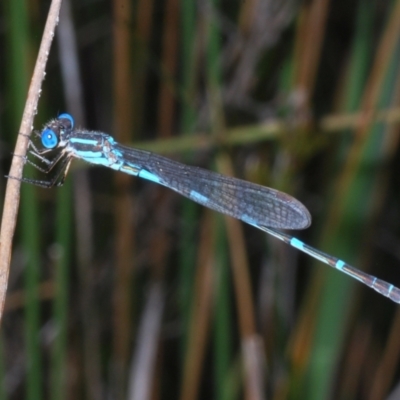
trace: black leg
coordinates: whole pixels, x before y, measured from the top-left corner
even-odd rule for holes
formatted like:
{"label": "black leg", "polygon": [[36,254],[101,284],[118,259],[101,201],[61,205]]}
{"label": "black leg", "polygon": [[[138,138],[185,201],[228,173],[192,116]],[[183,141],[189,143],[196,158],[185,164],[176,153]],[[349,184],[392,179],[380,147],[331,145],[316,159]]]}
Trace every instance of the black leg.
{"label": "black leg", "polygon": [[56,156],[54,159],[50,160],[46,158],[41,156],[41,155],[36,153],[31,150],[29,153],[34,156],[38,158],[38,159],[46,164],[46,168],[43,168],[39,166],[27,158],[26,161],[34,167],[42,172],[47,173],[51,172],[51,171],[57,163],[59,163],[62,158],[66,156],[64,151],[60,151]]}
{"label": "black leg", "polygon": [[36,157],[41,161],[46,164],[46,167],[44,168],[38,165],[32,161],[26,156],[23,156],[13,153],[14,156],[19,157],[24,159],[24,163],[27,163],[31,165],[36,169],[44,173],[49,173],[65,154],[65,153],[61,151],[53,160],[50,160],[30,150],[29,153],[30,154]]}
{"label": "black leg", "polygon": [[[58,156],[57,155],[56,162],[51,166],[50,171],[57,163],[59,168],[58,170],[51,180],[45,181],[47,180],[39,180],[28,178],[18,178],[11,176],[6,176],[7,178],[21,181],[21,182],[33,184],[40,187],[49,188],[56,186],[62,186],[64,182],[69,169],[72,158],[71,156],[66,156],[65,153],[61,153],[61,156]],[[63,159],[62,156],[65,156]]]}
{"label": "black leg", "polygon": [[[21,158],[24,160],[24,164],[28,163],[29,164],[31,165],[36,169],[44,173],[48,173],[49,168],[43,168],[31,161],[27,156],[23,156],[13,153],[12,152],[13,156]],[[50,164],[52,163],[48,160],[45,161],[49,161],[49,165]]]}
{"label": "black leg", "polygon": [[55,149],[45,149],[47,148],[42,149],[38,149],[32,141],[30,141],[29,145],[30,151],[29,149],[30,154],[31,154],[42,160],[43,162],[48,163],[49,161],[49,160],[42,156],[45,154],[51,153]]}

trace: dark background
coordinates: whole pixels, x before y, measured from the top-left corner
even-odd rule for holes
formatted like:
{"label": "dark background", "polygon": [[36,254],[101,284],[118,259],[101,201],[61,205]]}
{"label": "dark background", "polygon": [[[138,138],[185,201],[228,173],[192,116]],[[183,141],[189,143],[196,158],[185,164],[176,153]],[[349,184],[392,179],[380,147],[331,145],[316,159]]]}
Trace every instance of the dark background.
{"label": "dark background", "polygon": [[[398,388],[400,320],[398,306],[365,286],[251,227],[209,211],[162,187],[110,170],[75,161],[63,188],[46,190],[24,183],[0,344],[0,398],[15,399],[263,399],[383,399]],[[313,217],[313,227],[294,234],[309,244],[396,285],[400,286],[399,219],[399,127],[400,3],[384,1],[172,0],[66,0],[50,56],[34,128],[40,130],[45,122],[63,112],[71,113],[79,126],[112,134],[121,143],[153,151],[178,160],[282,190],[304,202]],[[7,175],[31,76],[50,2],[39,0],[5,0],[0,7],[0,139],[1,175]],[[27,166],[24,176],[45,179],[39,172]],[[2,195],[7,181],[0,179]]]}

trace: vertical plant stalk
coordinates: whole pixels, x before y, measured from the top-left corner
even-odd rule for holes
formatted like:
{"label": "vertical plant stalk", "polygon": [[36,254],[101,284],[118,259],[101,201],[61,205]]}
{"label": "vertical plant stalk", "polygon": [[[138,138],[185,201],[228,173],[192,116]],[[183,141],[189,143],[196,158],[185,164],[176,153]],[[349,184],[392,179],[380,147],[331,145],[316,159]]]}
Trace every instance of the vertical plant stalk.
{"label": "vertical plant stalk", "polygon": [[[131,184],[131,178],[125,174],[115,174],[115,186],[117,190],[115,201],[115,239],[116,253],[114,279],[113,310],[114,315],[113,322],[113,364],[112,376],[115,399],[122,399],[126,397],[125,388],[128,371],[130,348],[132,337],[132,295],[133,289],[134,253],[135,242],[134,229],[134,205],[132,197],[128,190]],[[113,76],[114,92],[114,128],[116,137],[122,142],[128,142],[131,138],[133,127],[133,118],[132,111],[134,107],[132,102],[131,67],[130,53],[131,49],[131,13],[130,0],[119,0],[114,2],[113,13],[114,26],[113,33],[113,63],[114,71]]]}
{"label": "vertical plant stalk", "polygon": [[296,58],[299,62],[297,66],[295,81],[295,89],[300,90],[300,94],[305,97],[300,100],[306,101],[304,105],[308,105],[313,93],[317,76],[317,72],[321,57],[323,41],[325,37],[326,24],[330,2],[329,0],[315,0],[303,6],[303,18],[300,19],[301,23],[297,37],[296,50],[297,56]]}
{"label": "vertical plant stalk", "polygon": [[213,225],[213,217],[211,212],[207,211],[202,221],[198,260],[193,290],[194,295],[191,307],[188,336],[183,372],[182,387],[180,396],[180,400],[197,400],[199,397],[202,371],[204,367],[204,361],[206,354],[207,344],[209,340],[211,315],[213,300],[213,291],[214,281],[213,274],[214,254],[212,250],[215,242],[215,236],[212,229]]}
{"label": "vertical plant stalk", "polygon": [[176,105],[175,101],[174,90],[171,86],[171,79],[175,80],[177,69],[178,60],[179,14],[179,4],[178,0],[168,0],[166,4],[165,23],[165,27],[163,35],[162,56],[162,64],[165,72],[170,78],[162,81],[161,84],[158,105],[159,109],[158,124],[158,131],[161,137],[170,137],[174,128],[175,113]]}
{"label": "vertical plant stalk", "polygon": [[[265,375],[265,371],[264,367],[265,363],[264,357],[265,351],[256,328],[255,308],[252,296],[252,288],[250,274],[250,268],[247,259],[243,232],[238,221],[230,217],[225,216],[228,238],[230,248],[232,264],[232,273],[237,304],[238,319],[243,359],[244,373],[244,384],[245,398],[250,400],[261,400],[265,399],[263,378]],[[217,170],[227,176],[233,176],[233,172],[229,159],[222,154],[216,159]]]}
{"label": "vertical plant stalk", "polygon": [[[67,231],[73,227],[75,232],[77,283],[80,313],[80,321],[82,325],[82,357],[81,370],[77,370],[76,374],[81,375],[83,384],[82,391],[89,399],[100,399],[104,383],[101,377],[99,313],[98,304],[94,296],[95,276],[95,269],[93,244],[94,228],[92,219],[93,211],[93,203],[92,194],[89,188],[89,179],[87,171],[82,170],[74,174],[73,187],[69,187],[73,193],[73,200],[70,192],[62,189],[58,191],[59,200],[58,204],[63,204],[68,215],[72,212],[67,207],[73,207],[74,220],[64,224]],[[77,123],[86,126],[85,110],[83,98],[83,87],[79,64],[78,46],[72,11],[72,0],[65,0],[61,8],[60,21],[57,32],[59,56],[66,106],[66,110],[73,115]],[[68,350],[64,348],[65,353],[57,359],[53,359],[55,364],[49,367],[54,375],[58,374],[60,379],[68,374],[61,368],[68,364],[65,360]],[[69,236],[63,236],[64,230],[59,231],[61,246],[70,245]],[[56,289],[57,293],[54,298],[55,303],[62,300],[61,295],[65,295],[66,291]],[[65,248],[63,255],[63,259],[71,253],[71,249]],[[61,329],[58,329],[58,341],[64,340],[61,334]],[[69,277],[64,282],[60,282],[60,288],[69,283]],[[67,196],[69,202],[63,202],[63,196]],[[64,260],[58,267],[66,265]],[[59,213],[64,213],[60,208]],[[59,325],[63,324],[60,320]]]}
{"label": "vertical plant stalk", "polygon": [[[20,156],[26,155],[29,141],[28,137],[32,129],[34,116],[37,111],[37,106],[41,89],[41,85],[45,75],[45,69],[56,25],[57,25],[60,8],[62,0],[53,0],[50,7],[41,43],[24,110],[14,153]],[[14,179],[9,179],[7,183],[4,204],[0,235],[0,318],[2,317],[9,273],[9,268],[11,256],[12,242],[15,230],[18,209],[20,198],[20,191],[21,181]],[[22,177],[24,162],[23,158],[14,156],[12,162],[9,175],[19,179]]]}

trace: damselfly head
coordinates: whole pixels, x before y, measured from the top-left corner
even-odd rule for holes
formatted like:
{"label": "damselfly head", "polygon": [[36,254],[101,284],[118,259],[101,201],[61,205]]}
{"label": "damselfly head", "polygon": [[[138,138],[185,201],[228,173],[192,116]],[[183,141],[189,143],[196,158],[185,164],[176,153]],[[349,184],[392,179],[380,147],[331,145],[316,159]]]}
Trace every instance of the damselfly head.
{"label": "damselfly head", "polygon": [[40,135],[42,144],[45,148],[49,149],[53,149],[57,147],[61,139],[62,140],[65,133],[73,129],[74,125],[74,120],[71,115],[64,113],[60,114],[58,118],[52,120],[45,126]]}
{"label": "damselfly head", "polygon": [[69,114],[67,113],[63,113],[59,115],[57,119],[58,120],[64,124],[65,129],[73,129],[74,127],[74,121],[73,117]]}

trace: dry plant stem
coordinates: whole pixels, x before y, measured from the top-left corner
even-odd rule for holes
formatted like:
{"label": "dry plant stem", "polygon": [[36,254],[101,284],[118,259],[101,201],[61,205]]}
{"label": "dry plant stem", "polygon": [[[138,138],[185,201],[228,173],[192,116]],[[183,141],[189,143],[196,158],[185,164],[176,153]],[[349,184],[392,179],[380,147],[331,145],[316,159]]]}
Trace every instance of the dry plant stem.
{"label": "dry plant stem", "polygon": [[[31,82],[25,107],[14,153],[18,155],[26,155],[28,144],[28,136],[32,131],[33,119],[36,112],[42,83],[45,73],[45,69],[52,40],[54,36],[55,28],[58,22],[58,16],[62,0],[53,0],[49,12],[40,48]],[[3,313],[4,303],[8,279],[12,245],[12,240],[14,235],[20,196],[20,188],[21,182],[14,179],[9,179],[7,183],[0,234],[0,319]],[[23,158],[19,157],[13,157],[9,175],[21,179],[24,163]]]}
{"label": "dry plant stem", "polygon": [[[135,142],[131,145],[134,147],[163,154],[177,154],[181,152],[190,151],[208,150],[219,146],[257,143],[278,137],[287,131],[289,127],[287,123],[284,119],[271,119],[263,123],[244,126],[228,129],[225,136],[214,136],[201,132],[195,134],[190,136],[179,136],[166,139],[162,139],[149,141]],[[342,130],[359,128],[365,122],[365,113],[360,112],[345,114],[330,114],[314,122],[315,130],[325,134],[331,134],[340,133]],[[372,110],[369,115],[373,123],[381,122],[391,125],[396,125],[400,123],[400,107],[394,107],[383,110]],[[290,129],[295,129],[297,125],[291,125]]]}

